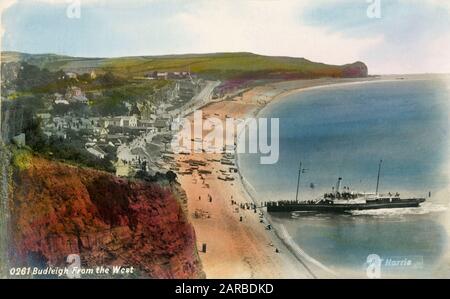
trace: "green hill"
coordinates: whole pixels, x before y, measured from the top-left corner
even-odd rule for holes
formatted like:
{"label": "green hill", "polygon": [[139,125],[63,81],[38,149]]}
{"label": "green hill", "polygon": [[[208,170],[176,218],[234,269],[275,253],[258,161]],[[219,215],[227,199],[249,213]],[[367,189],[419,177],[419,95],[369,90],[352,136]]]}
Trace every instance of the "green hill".
{"label": "green hill", "polygon": [[303,58],[266,56],[249,53],[222,53],[155,56],[145,56],[110,58],[84,58],[64,56],[52,54],[42,54],[36,55],[13,52],[2,52],[2,61],[6,62],[17,61],[24,61],[31,64],[54,71],[59,69],[81,73],[88,72],[93,70],[101,72],[110,71],[118,75],[129,77],[142,76],[151,71],[189,71],[205,78],[216,79],[244,79],[267,78],[293,79],[300,78],[335,77],[365,77],[368,73],[366,65],[361,62],[343,65],[330,65],[313,62]]}

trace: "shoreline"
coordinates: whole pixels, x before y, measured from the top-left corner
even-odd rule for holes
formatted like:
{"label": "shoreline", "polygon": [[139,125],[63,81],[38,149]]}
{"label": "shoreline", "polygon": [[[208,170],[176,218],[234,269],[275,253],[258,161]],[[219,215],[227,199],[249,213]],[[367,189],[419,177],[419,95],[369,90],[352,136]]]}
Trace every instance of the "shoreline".
{"label": "shoreline", "polygon": [[[263,217],[273,228],[273,231],[275,235],[298,261],[309,273],[314,279],[319,277],[313,272],[322,272],[320,276],[329,278],[330,275],[334,278],[338,277],[338,274],[324,265],[319,261],[313,258],[293,241],[291,239],[283,225],[278,223],[267,213]],[[285,98],[298,93],[311,90],[355,85],[381,82],[398,81],[393,79],[377,79],[375,78],[371,80],[361,80],[346,82],[340,82],[328,83],[307,87],[302,87],[284,91],[274,97],[264,105],[257,109],[253,114],[254,118],[258,118],[259,114],[270,105],[275,104]],[[235,161],[241,183],[247,194],[256,205],[260,204],[255,197],[258,194],[253,194],[248,188],[254,189],[240,171],[239,156],[235,150]],[[242,132],[237,132],[237,141],[239,137]],[[313,271],[312,268],[313,267],[318,268]]]}
{"label": "shoreline", "polygon": [[[195,229],[198,243],[208,245],[206,253],[199,251],[200,256],[207,278],[332,278],[338,275],[311,257],[298,246],[294,246],[288,239],[286,235],[270,216],[258,209],[259,219],[256,210],[251,217],[248,212],[239,208],[232,210],[235,206],[225,204],[228,200],[222,200],[220,205],[205,205],[203,198],[208,198],[213,194],[214,198],[227,196],[232,200],[241,203],[259,205],[246,184],[249,184],[241,173],[238,156],[235,149],[233,160],[238,170],[231,184],[214,177],[220,171],[216,170],[224,167],[218,163],[210,163],[215,172],[208,176],[203,176],[193,172],[190,176],[180,175],[180,184],[186,192],[188,199],[189,218]],[[224,116],[239,119],[258,116],[264,108],[290,95],[313,89],[400,80],[378,78],[334,79],[321,79],[286,81],[278,82],[255,87],[232,99],[208,103],[199,108],[206,115]],[[201,159],[205,161],[219,160],[223,154],[192,153],[187,155],[177,154],[177,160],[180,164],[190,159]],[[207,185],[207,192],[197,185],[199,180],[203,180],[203,185]],[[231,253],[223,256],[220,251],[221,246],[224,250],[230,248]],[[198,217],[199,210],[207,213],[206,218]],[[221,235],[226,242],[214,239],[217,235]],[[271,230],[267,230],[267,225],[273,226]],[[235,239],[248,240],[239,242]],[[208,250],[212,246],[212,253]],[[248,255],[255,257],[249,259]],[[236,217],[235,212],[241,217]],[[206,226],[204,222],[210,222]]]}

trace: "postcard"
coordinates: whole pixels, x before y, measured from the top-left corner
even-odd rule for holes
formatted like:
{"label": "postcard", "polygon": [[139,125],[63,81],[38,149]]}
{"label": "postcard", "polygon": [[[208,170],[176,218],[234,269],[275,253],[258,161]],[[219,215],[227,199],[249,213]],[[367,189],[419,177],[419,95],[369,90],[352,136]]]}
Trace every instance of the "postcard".
{"label": "postcard", "polygon": [[[147,278],[170,279],[305,279],[450,278],[449,232],[450,158],[450,6],[448,1],[420,0],[301,0],[207,0],[111,0],[1,0],[0,277],[11,279],[66,279]],[[174,293],[271,293],[276,284],[223,285],[220,290],[207,285],[179,284]]]}

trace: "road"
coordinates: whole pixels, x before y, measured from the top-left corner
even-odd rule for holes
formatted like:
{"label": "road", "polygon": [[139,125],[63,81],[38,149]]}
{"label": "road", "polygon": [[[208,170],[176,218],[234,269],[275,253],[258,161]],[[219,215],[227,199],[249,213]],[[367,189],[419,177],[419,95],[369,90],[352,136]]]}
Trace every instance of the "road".
{"label": "road", "polygon": [[200,108],[210,102],[212,98],[212,94],[214,89],[222,83],[219,81],[206,81],[207,83],[205,87],[200,91],[200,93],[193,97],[191,101],[185,105],[185,107],[180,111],[182,111],[180,116],[185,117],[190,114],[194,111]]}

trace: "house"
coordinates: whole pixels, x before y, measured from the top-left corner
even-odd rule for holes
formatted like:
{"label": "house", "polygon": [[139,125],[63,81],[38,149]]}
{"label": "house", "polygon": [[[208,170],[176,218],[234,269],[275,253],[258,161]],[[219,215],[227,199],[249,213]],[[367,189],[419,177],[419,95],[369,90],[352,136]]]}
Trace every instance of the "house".
{"label": "house", "polygon": [[151,72],[150,72],[146,74],[145,73],[145,77],[148,79],[156,79],[157,77],[157,72],[155,71]]}
{"label": "house", "polygon": [[51,117],[51,114],[47,113],[37,113],[36,116],[40,119],[44,121],[48,121]]}
{"label": "house", "polygon": [[101,137],[106,138],[108,136],[109,132],[107,128],[103,127],[102,126],[98,132],[100,136]]}
{"label": "house", "polygon": [[69,105],[69,102],[65,99],[64,99],[63,95],[59,94],[60,93],[56,93],[53,95],[54,103],[54,104],[58,104]]}
{"label": "house", "polygon": [[67,78],[72,79],[77,79],[77,73],[71,72],[67,72],[65,75]]}
{"label": "house", "polygon": [[169,74],[167,73],[169,72],[157,72],[157,78],[160,79],[167,79]]}
{"label": "house", "polygon": [[134,116],[122,116],[109,118],[105,118],[104,121],[104,126],[106,127],[110,126],[125,127],[138,127],[138,120],[137,116],[133,115]]}
{"label": "house", "polygon": [[179,117],[175,118],[171,118],[170,125],[170,129],[171,131],[175,131],[179,129],[182,125],[183,127],[184,121]]}
{"label": "house", "polygon": [[139,127],[150,128],[148,127],[153,127],[153,126],[155,122],[154,120],[139,120],[138,125]]}
{"label": "house", "polygon": [[66,100],[67,100],[70,102],[80,102],[86,104],[88,103],[88,100],[80,88],[75,86],[72,86],[67,88],[65,96]]}
{"label": "house", "polygon": [[168,127],[168,121],[165,119],[157,119],[154,124],[154,126],[157,130],[159,132],[165,131]]}
{"label": "house", "polygon": [[162,72],[154,71],[146,74],[145,77],[148,79],[168,79],[169,75],[169,73],[167,72]]}
{"label": "house", "polygon": [[83,93],[80,88],[75,86],[70,86],[72,87],[68,87],[66,91],[66,97],[70,97],[68,98],[74,97],[78,97],[83,95]]}
{"label": "house", "polygon": [[129,137],[123,134],[108,134],[106,137],[107,141],[110,142],[111,142],[116,146],[126,143],[128,141]]}
{"label": "house", "polygon": [[166,113],[166,110],[172,105],[170,105],[166,103],[161,103],[156,109],[155,113],[158,115],[160,115]]}
{"label": "house", "polygon": [[152,114],[147,115],[146,120],[146,121],[150,121],[154,122],[155,121],[157,117],[156,114],[150,113]]}
{"label": "house", "polygon": [[75,98],[76,101],[84,104],[88,104],[89,100],[83,95],[83,96]]}
{"label": "house", "polygon": [[121,124],[121,118],[119,117],[114,117],[110,118],[105,118],[104,121],[104,127],[106,128],[110,126],[120,126]]}
{"label": "house", "polygon": [[121,117],[120,124],[121,127],[137,127],[138,125],[138,120],[136,116],[134,114],[133,116],[125,117]]}
{"label": "house", "polygon": [[133,171],[133,170],[130,164],[126,161],[119,159],[117,163],[116,164],[116,176],[123,177],[128,177],[132,175]]}
{"label": "house", "polygon": [[67,134],[65,132],[57,131],[56,132],[52,132],[51,136],[62,139],[67,139]]}
{"label": "house", "polygon": [[54,103],[57,104],[69,105],[69,102],[67,100],[63,99],[61,100],[55,100]]}
{"label": "house", "polygon": [[94,146],[90,147],[86,147],[86,150],[90,153],[98,158],[103,159],[104,159],[107,154],[100,148],[97,146]]}
{"label": "house", "polygon": [[23,133],[22,133],[18,135],[13,137],[12,139],[13,143],[19,147],[22,147],[26,145],[26,135]]}

